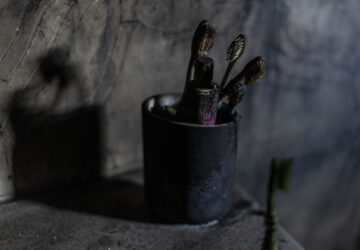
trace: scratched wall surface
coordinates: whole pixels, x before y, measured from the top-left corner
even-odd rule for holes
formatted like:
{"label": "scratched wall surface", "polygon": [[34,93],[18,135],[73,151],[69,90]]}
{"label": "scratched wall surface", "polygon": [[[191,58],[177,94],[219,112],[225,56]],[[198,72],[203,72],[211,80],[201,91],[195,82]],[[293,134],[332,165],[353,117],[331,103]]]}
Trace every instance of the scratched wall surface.
{"label": "scratched wall surface", "polygon": [[[265,192],[267,169],[272,156],[289,156],[295,159],[293,182],[290,193],[278,195],[280,218],[285,228],[307,249],[358,249],[360,244],[360,201],[358,194],[360,182],[360,141],[359,137],[360,119],[357,113],[360,108],[360,48],[358,44],[360,33],[360,18],[357,14],[360,4],[358,0],[252,1],[212,1],[78,0],[2,0],[0,7],[0,196],[5,197],[13,192],[12,148],[16,139],[10,125],[7,108],[14,92],[42,81],[39,71],[38,58],[54,47],[68,48],[72,64],[78,69],[78,78],[86,92],[86,98],[65,97],[64,107],[68,109],[86,103],[104,106],[105,141],[105,163],[102,172],[111,173],[141,166],[141,144],[140,103],[146,97],[156,93],[178,92],[182,90],[193,30],[202,19],[209,19],[217,29],[218,35],[211,54],[215,61],[215,80],[219,81],[224,70],[225,52],[228,43],[240,32],[247,34],[249,42],[246,52],[237,69],[254,56],[262,55],[267,59],[268,75],[262,83],[251,88],[240,109],[242,119],[239,143],[239,180],[247,190],[261,202]],[[49,100],[47,89],[39,88],[31,99],[33,107],[45,105]]]}

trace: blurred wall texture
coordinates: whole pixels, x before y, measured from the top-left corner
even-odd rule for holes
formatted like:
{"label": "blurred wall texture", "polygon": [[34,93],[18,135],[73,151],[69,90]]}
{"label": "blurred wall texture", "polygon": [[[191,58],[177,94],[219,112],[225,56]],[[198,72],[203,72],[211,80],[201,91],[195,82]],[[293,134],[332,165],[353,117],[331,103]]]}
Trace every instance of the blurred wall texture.
{"label": "blurred wall texture", "polygon": [[[77,81],[87,93],[81,98],[70,95],[62,98],[62,109],[70,110],[78,105],[99,105],[103,107],[104,175],[139,167],[142,163],[140,105],[143,99],[153,94],[182,91],[189,57],[191,39],[195,28],[202,19],[209,19],[219,32],[211,55],[215,61],[215,80],[219,82],[225,69],[225,50],[232,39],[240,33],[248,35],[248,46],[244,56],[238,64],[237,71],[252,57],[262,55],[267,59],[268,75],[258,86],[251,87],[240,109],[242,116],[238,168],[239,182],[262,204],[264,199],[268,169],[271,157],[293,157],[295,161],[292,185],[289,193],[278,195],[280,220],[286,229],[307,249],[360,249],[360,137],[360,69],[360,15],[360,2],[356,0],[303,0],[249,1],[231,0],[227,1],[209,0],[196,1],[138,0],[1,0],[0,6],[0,196],[4,199],[13,193],[13,148],[16,140],[9,116],[8,107],[14,100],[14,92],[42,82],[38,60],[53,48],[65,48],[69,53],[69,60],[77,69]],[[45,107],[51,100],[49,87],[38,87],[29,98],[32,108]]]}

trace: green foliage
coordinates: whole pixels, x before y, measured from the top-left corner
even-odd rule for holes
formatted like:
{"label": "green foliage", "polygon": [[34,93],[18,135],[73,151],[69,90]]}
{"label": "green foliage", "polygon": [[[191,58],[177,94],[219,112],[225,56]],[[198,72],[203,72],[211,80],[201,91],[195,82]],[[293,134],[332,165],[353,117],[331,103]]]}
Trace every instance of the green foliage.
{"label": "green foliage", "polygon": [[271,165],[271,171],[269,181],[268,191],[267,198],[266,226],[266,233],[263,244],[263,250],[278,250],[276,234],[277,230],[277,218],[275,206],[275,189],[287,190],[290,184],[292,164],[292,159],[279,159],[273,158]]}
{"label": "green foliage", "polygon": [[175,117],[176,113],[176,108],[175,108],[171,106],[166,106],[165,109],[169,115]]}
{"label": "green foliage", "polygon": [[273,159],[272,167],[272,171],[274,171],[274,184],[276,188],[283,190],[288,190],[289,186],[290,186],[291,176],[292,163],[292,159]]}

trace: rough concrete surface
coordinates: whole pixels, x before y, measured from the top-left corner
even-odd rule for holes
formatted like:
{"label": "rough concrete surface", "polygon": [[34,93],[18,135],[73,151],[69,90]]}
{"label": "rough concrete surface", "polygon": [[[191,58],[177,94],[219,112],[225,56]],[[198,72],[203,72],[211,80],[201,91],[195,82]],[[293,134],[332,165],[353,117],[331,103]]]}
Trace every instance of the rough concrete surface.
{"label": "rough concrete surface", "polygon": [[[249,59],[259,55],[265,56],[267,65],[267,75],[261,83],[250,88],[239,108],[239,112],[242,116],[239,141],[238,180],[258,202],[264,197],[269,163],[272,157],[294,157],[292,186],[289,193],[279,196],[280,220],[287,229],[306,249],[347,250],[360,250],[360,197],[358,193],[360,182],[360,118],[358,114],[360,109],[360,48],[359,44],[360,30],[360,0],[277,0],[273,1],[247,0],[180,0],[0,0],[0,199],[6,199],[14,193],[13,149],[18,141],[13,132],[7,108],[14,92],[30,86],[40,86],[30,97],[30,110],[34,111],[49,106],[51,87],[43,88],[44,82],[40,74],[38,59],[50,49],[57,47],[69,48],[71,64],[75,66],[78,77],[77,83],[86,89],[86,98],[80,100],[70,95],[65,95],[62,105],[69,110],[85,104],[100,105],[104,108],[102,122],[104,130],[103,138],[105,162],[101,167],[104,173],[111,173],[141,166],[142,151],[141,138],[140,104],[143,99],[153,94],[182,91],[189,57],[191,39],[196,25],[203,19],[209,19],[218,32],[211,54],[215,62],[215,81],[219,82],[225,70],[225,51],[230,42],[240,33],[246,34],[249,42],[245,54],[239,61],[234,72],[239,71]],[[38,140],[33,140],[32,148],[38,148]]]}
{"label": "rough concrete surface", "polygon": [[[256,250],[261,248],[264,231],[264,216],[255,203],[248,199],[244,193],[238,187],[233,208],[226,219],[220,222],[206,225],[184,225],[166,224],[152,217],[146,209],[139,178],[139,171],[133,175],[118,179],[114,178],[70,191],[58,193],[44,194],[19,200],[0,206],[0,249],[27,249],[31,250],[40,249],[89,249],[158,250]],[[281,228],[278,234],[279,250],[292,250],[303,249]]]}

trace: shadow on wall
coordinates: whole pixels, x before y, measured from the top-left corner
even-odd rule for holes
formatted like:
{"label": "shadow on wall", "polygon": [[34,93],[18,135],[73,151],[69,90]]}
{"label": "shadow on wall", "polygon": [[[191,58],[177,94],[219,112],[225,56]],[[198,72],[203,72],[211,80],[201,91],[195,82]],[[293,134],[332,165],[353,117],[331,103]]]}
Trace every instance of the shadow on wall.
{"label": "shadow on wall", "polygon": [[[15,143],[13,151],[13,166],[15,181],[16,196],[79,184],[98,177],[100,175],[102,160],[102,132],[101,106],[79,104],[86,98],[84,87],[81,83],[77,66],[70,62],[70,51],[66,48],[55,48],[39,59],[39,79],[34,83],[30,83],[26,88],[16,91],[11,99],[9,107],[9,115],[15,138]],[[70,95],[78,104],[69,103]]]}
{"label": "shadow on wall", "polygon": [[28,86],[14,93],[9,106],[9,115],[13,131],[15,135],[15,143],[13,151],[13,158],[14,180],[17,197],[43,203],[51,206],[69,210],[144,222],[158,222],[147,210],[142,186],[125,180],[109,179],[101,179],[101,175],[104,137],[102,133],[103,129],[102,106],[82,104],[86,98],[86,93],[81,81],[78,67],[70,61],[70,51],[66,48],[55,48],[39,59],[39,78]]}

